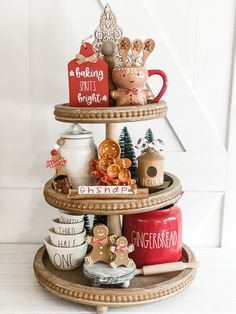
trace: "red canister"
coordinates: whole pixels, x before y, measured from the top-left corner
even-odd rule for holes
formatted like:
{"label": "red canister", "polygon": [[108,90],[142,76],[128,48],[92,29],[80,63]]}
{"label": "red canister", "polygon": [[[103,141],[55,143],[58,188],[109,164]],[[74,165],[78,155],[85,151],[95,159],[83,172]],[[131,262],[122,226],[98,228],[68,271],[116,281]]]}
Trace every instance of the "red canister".
{"label": "red canister", "polygon": [[171,205],[171,206],[156,210],[140,214],[126,215],[123,218],[123,235],[128,238],[129,243],[133,243],[136,250],[128,255],[133,258],[138,268],[147,265],[158,264],[162,263],[175,262],[180,260],[182,256],[182,227],[181,210],[175,205]]}

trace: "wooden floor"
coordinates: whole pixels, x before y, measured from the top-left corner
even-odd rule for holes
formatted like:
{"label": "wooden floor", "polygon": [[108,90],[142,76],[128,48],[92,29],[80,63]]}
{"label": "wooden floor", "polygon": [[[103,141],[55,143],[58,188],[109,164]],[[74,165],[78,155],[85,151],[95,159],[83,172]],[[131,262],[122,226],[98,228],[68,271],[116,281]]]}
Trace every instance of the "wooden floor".
{"label": "wooden floor", "polygon": [[[220,313],[224,314],[232,313],[236,314],[236,249],[204,248],[194,248],[194,251],[200,264],[197,276],[193,284],[183,292],[169,299],[152,304],[136,307],[109,309],[109,313],[173,313],[177,314],[206,313]],[[0,313],[19,313],[24,314],[31,313],[44,314],[95,313],[95,308],[76,304],[65,301],[53,296],[38,285],[33,272],[32,266],[34,255],[40,245],[20,244],[0,244]]]}

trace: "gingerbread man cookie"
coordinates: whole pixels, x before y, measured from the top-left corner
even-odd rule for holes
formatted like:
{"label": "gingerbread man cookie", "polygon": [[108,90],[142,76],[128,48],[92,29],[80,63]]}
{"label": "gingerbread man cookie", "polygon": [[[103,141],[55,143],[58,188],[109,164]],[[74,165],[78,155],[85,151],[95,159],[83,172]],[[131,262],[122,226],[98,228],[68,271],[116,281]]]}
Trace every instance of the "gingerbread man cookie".
{"label": "gingerbread man cookie", "polygon": [[128,246],[128,242],[127,239],[123,236],[121,236],[116,239],[115,246],[114,245],[110,247],[110,251],[113,253],[113,258],[111,263],[110,261],[110,266],[114,268],[115,268],[122,265],[128,267],[130,267],[134,265],[134,261],[130,258],[128,256],[129,253],[133,251],[134,251],[134,246],[133,244],[129,244]]}
{"label": "gingerbread man cookie", "polygon": [[84,260],[85,264],[94,264],[98,262],[110,263],[112,255],[109,249],[110,245],[115,243],[115,235],[110,235],[109,237],[109,231],[106,225],[102,224],[98,224],[100,225],[96,225],[93,229],[93,237],[91,236],[87,236],[85,237],[85,241],[92,246],[92,251],[85,256]]}

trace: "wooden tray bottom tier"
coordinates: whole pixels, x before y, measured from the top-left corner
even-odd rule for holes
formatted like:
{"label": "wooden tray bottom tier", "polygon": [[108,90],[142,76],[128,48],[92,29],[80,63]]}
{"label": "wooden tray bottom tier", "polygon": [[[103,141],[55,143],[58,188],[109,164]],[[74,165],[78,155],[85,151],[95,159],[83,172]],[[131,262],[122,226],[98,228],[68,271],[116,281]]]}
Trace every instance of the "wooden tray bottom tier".
{"label": "wooden tray bottom tier", "polygon": [[[129,288],[95,288],[90,286],[89,280],[84,277],[82,267],[72,271],[61,271],[54,268],[49,260],[45,247],[44,246],[40,248],[35,257],[34,264],[34,269],[37,279],[42,286],[55,295],[74,302],[99,307],[105,306],[112,307],[119,307],[136,305],[154,302],[163,299],[167,298],[181,291],[189,285],[193,280],[196,273],[196,269],[186,269],[182,271],[174,272],[163,274],[148,276],[136,276],[131,282]],[[182,260],[185,261],[195,261],[195,257],[192,251],[184,244]]]}

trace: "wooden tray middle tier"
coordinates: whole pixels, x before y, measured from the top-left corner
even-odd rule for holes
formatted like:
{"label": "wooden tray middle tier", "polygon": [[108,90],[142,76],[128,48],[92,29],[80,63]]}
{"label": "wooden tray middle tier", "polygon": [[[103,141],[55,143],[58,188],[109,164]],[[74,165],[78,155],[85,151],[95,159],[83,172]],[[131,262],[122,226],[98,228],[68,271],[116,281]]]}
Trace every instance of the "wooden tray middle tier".
{"label": "wooden tray middle tier", "polygon": [[55,119],[62,122],[77,123],[116,123],[131,122],[147,120],[155,119],[160,118],[165,116],[167,112],[167,105],[165,101],[159,101],[161,102],[144,105],[136,106],[112,107],[95,107],[91,108],[83,107],[70,107],[69,104],[62,104],[56,105],[54,111]]}
{"label": "wooden tray middle tier", "polygon": [[165,173],[164,182],[169,181],[169,187],[165,189],[160,191],[153,189],[147,198],[137,199],[69,199],[67,195],[56,192],[52,187],[52,180],[49,180],[46,184],[44,190],[44,197],[48,204],[59,209],[69,213],[80,214],[109,215],[115,215],[119,214],[123,215],[130,214],[134,214],[138,213],[145,212],[157,209],[176,203],[179,198],[181,197],[182,189],[179,179],[174,175],[169,173]]}

